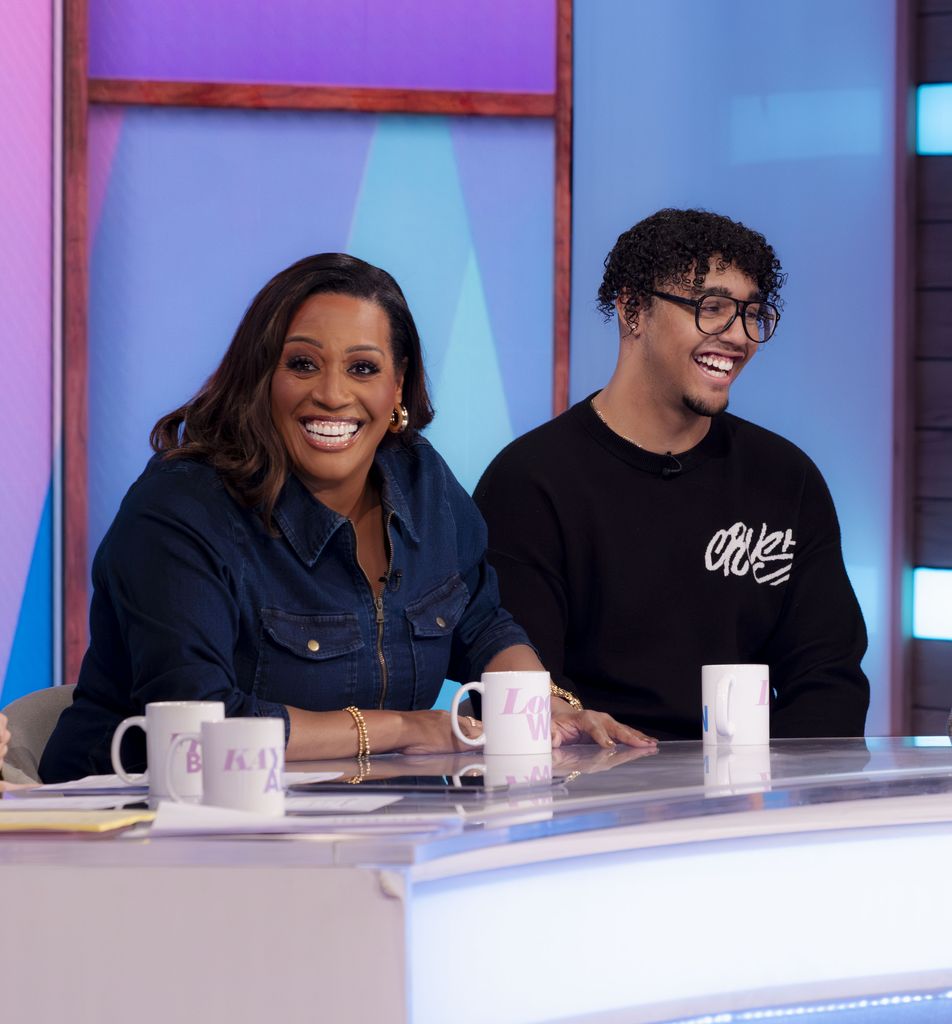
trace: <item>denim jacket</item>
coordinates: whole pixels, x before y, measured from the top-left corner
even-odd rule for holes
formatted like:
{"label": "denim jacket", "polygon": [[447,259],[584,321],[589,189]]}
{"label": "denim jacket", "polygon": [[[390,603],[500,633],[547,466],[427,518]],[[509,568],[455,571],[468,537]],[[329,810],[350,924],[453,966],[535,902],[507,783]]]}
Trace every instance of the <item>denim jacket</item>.
{"label": "denim jacket", "polygon": [[[127,494],[94,559],[89,648],[83,662],[73,705],[64,712],[45,751],[39,772],[45,782],[110,771],[109,743],[118,723],[151,701],[181,699],[223,700],[227,716],[281,716],[288,724],[287,706],[324,712],[349,706],[405,710],[431,708],[446,677],[461,681],[478,678],[486,663],[500,651],[529,640],[500,605],[496,577],[485,556],[486,528],[473,502],[429,443],[420,438],[408,448],[382,445],[374,461],[382,484],[383,515],[392,556],[382,596],[376,599],[356,559],[356,538],[351,522],[317,501],[293,474],[287,480],[273,513],[279,536],[268,534],[257,512],[232,499],[215,469],[197,460],[153,458]],[[132,730],[126,764],[131,771],[145,763],[145,747],[140,730]]]}

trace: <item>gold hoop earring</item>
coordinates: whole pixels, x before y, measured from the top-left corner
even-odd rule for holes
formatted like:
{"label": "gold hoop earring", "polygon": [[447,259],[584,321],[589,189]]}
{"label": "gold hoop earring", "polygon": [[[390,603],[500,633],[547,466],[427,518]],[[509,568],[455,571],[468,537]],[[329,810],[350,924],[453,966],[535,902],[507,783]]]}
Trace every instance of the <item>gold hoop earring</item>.
{"label": "gold hoop earring", "polygon": [[390,432],[398,434],[403,432],[409,427],[409,416],[406,408],[403,404],[399,404],[391,411],[390,422],[388,429]]}

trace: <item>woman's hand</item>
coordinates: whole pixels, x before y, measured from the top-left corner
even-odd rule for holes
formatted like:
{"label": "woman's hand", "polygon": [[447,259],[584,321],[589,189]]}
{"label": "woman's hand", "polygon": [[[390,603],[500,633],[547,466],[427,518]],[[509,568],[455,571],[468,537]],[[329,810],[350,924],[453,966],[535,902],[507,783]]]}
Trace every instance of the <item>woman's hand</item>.
{"label": "woman's hand", "polygon": [[551,724],[553,748],[576,743],[593,742],[604,748],[610,748],[619,743],[634,747],[657,748],[657,740],[637,730],[618,722],[608,714],[589,710],[577,711],[559,698],[553,698]]}
{"label": "woman's hand", "polygon": [[[463,743],[456,737],[451,728],[451,717],[449,712],[441,710],[402,712],[405,733],[396,749],[405,754],[425,754],[463,751],[475,749]],[[482,733],[482,725],[477,719],[467,716],[459,716],[460,729],[468,738],[475,738]]]}
{"label": "woman's hand", "polygon": [[5,715],[0,712],[0,768],[2,768],[3,762],[7,753],[11,736],[8,726],[8,721]]}

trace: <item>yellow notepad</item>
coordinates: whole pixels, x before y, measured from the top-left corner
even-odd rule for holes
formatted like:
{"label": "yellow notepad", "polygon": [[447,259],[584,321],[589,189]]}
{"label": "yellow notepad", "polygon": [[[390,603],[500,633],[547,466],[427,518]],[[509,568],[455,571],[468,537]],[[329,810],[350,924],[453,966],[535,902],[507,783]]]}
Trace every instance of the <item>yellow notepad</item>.
{"label": "yellow notepad", "polygon": [[5,810],[0,810],[0,833],[23,832],[104,833],[124,829],[139,823],[153,821],[156,812],[143,810],[99,810],[81,811],[59,810],[44,811],[24,810]]}

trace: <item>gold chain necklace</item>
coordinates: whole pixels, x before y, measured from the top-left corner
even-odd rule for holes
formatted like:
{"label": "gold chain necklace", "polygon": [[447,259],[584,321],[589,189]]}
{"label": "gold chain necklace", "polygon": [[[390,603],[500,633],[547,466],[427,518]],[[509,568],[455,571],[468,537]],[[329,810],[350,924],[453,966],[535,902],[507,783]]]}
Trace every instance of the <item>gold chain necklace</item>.
{"label": "gold chain necklace", "polygon": [[601,422],[610,430],[622,439],[640,449],[644,450],[642,445],[627,436],[622,434],[609,425],[607,421],[596,405],[593,397],[590,401],[590,405],[592,409]]}

